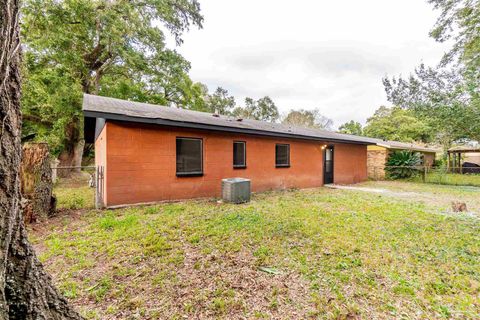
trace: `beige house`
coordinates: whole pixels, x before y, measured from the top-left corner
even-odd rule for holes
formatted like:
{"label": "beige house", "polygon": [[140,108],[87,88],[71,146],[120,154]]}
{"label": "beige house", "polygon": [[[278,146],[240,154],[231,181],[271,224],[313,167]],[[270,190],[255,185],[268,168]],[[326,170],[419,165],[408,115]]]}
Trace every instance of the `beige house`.
{"label": "beige house", "polygon": [[405,150],[419,152],[422,156],[423,165],[430,167],[433,165],[436,157],[436,153],[441,151],[434,149],[421,146],[410,143],[406,143],[395,141],[387,141],[379,139],[372,139],[376,144],[367,146],[367,159],[368,177],[371,179],[381,179],[385,178],[385,165],[390,153],[394,151]]}

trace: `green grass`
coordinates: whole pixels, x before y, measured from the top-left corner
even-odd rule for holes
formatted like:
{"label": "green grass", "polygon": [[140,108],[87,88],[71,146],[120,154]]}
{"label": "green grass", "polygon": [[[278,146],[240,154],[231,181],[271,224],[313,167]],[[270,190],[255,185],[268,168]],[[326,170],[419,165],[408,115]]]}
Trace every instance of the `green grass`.
{"label": "green grass", "polygon": [[53,194],[57,197],[57,209],[72,209],[74,210],[83,208],[90,209],[94,208],[94,203],[95,189],[87,186],[78,187],[62,186],[59,185],[54,188]]}
{"label": "green grass", "polygon": [[[426,177],[425,182],[430,183],[446,185],[472,186],[480,187],[480,174],[469,174],[447,173],[439,171],[435,171],[427,173]],[[411,179],[411,180],[415,182],[422,182],[422,178],[421,175],[418,175]]]}
{"label": "green grass", "polygon": [[449,173],[449,174],[438,172],[431,172],[433,173],[428,173],[426,178],[426,182],[433,183],[451,185],[477,186],[480,187],[480,175],[476,174],[457,174]]}
{"label": "green grass", "polygon": [[453,215],[439,214],[438,206],[375,194],[322,188],[321,189],[257,194],[251,203],[242,205],[221,204],[205,201],[194,201],[108,211],[91,211],[72,224],[64,220],[47,232],[32,231],[31,236],[43,261],[60,289],[85,317],[93,319],[134,318],[283,318],[319,318],[323,319],[376,318],[428,319],[437,318],[479,319],[480,314],[480,223],[478,218],[459,218]]}

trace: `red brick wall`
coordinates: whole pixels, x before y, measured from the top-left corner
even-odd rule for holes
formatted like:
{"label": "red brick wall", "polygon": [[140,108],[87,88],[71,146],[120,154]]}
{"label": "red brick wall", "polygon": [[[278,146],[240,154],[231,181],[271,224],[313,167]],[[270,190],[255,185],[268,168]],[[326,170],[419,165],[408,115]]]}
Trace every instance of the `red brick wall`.
{"label": "red brick wall", "polygon": [[[251,179],[252,192],[295,187],[300,188],[317,187],[323,185],[323,151],[321,147],[324,143],[320,142],[263,137],[195,130],[179,129],[158,126],[109,122],[105,125],[108,140],[107,149],[107,165],[106,173],[108,181],[106,186],[107,206],[189,198],[220,196],[221,178],[236,177],[243,177]],[[335,183],[351,183],[366,180],[366,146],[339,144],[335,144]],[[200,177],[176,177],[176,136],[203,138],[204,175]],[[247,169],[233,169],[233,148],[232,144],[234,140],[246,141]],[[290,168],[275,168],[275,143],[290,143]]]}

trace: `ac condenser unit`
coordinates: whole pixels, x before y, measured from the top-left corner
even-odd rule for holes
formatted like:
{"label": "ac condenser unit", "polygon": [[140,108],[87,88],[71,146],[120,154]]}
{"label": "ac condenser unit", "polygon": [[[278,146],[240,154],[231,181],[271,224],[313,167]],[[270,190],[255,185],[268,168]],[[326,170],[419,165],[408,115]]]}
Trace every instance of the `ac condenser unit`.
{"label": "ac condenser unit", "polygon": [[222,199],[226,202],[236,203],[236,204],[248,202],[250,201],[250,180],[243,178],[229,178],[225,179],[222,179]]}

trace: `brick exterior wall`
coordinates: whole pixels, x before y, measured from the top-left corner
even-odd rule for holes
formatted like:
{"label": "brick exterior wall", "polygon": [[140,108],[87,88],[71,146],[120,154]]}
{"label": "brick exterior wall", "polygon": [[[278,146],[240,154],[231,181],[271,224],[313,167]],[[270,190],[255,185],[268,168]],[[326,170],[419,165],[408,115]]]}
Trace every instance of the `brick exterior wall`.
{"label": "brick exterior wall", "polygon": [[367,158],[368,178],[375,180],[381,180],[385,178],[385,173],[384,169],[389,153],[387,149],[380,149],[376,150],[368,150],[367,154]]}
{"label": "brick exterior wall", "polygon": [[[95,145],[99,152],[96,158],[96,163],[105,165],[105,206],[109,206],[182,199],[220,196],[222,178],[242,177],[251,179],[252,191],[262,191],[275,189],[319,187],[323,185],[323,153],[322,146],[324,142],[245,135],[167,127],[121,122],[107,122]],[[350,144],[334,144],[334,183],[353,183],[367,180],[367,146]],[[176,177],[176,137],[194,137],[203,139],[203,175],[198,177]],[[233,169],[233,140],[246,141],[247,169]],[[290,143],[290,168],[275,168],[275,143]]]}

